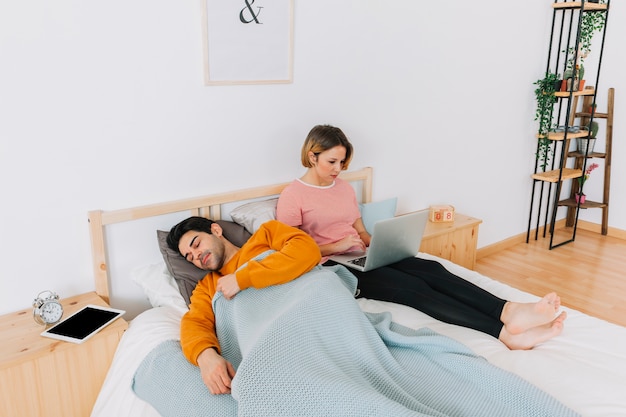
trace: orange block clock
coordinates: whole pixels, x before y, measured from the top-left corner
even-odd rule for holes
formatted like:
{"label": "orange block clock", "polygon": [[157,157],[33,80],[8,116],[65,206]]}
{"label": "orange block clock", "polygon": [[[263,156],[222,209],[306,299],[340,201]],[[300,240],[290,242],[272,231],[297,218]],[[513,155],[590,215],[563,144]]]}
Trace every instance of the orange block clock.
{"label": "orange block clock", "polygon": [[455,210],[453,206],[449,205],[434,205],[429,207],[429,218],[431,222],[454,222],[454,216]]}

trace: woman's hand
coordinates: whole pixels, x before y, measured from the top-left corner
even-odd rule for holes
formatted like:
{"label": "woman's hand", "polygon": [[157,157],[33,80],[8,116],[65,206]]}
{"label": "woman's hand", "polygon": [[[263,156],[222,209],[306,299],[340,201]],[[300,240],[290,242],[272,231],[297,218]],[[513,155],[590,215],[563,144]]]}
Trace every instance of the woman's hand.
{"label": "woman's hand", "polygon": [[338,241],[331,244],[323,245],[319,247],[323,256],[328,256],[349,251],[365,251],[366,245],[360,237],[353,235],[349,235]]}

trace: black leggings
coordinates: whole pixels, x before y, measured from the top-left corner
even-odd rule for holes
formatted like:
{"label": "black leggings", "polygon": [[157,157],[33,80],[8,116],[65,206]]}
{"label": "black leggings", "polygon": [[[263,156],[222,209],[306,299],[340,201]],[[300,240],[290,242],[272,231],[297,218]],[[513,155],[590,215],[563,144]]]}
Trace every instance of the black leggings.
{"label": "black leggings", "polygon": [[[411,257],[391,265],[366,272],[362,272],[348,268],[358,279],[359,297],[362,297],[401,304],[415,308],[441,321],[477,330],[498,338],[503,326],[500,317],[506,301],[499,298],[477,286],[451,273],[439,263],[435,261]],[[331,265],[335,262],[329,261],[324,265]]]}

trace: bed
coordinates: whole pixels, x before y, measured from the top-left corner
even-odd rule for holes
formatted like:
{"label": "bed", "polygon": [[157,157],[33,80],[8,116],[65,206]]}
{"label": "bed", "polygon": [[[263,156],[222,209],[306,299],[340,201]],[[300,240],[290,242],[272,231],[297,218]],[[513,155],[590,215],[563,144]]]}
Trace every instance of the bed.
{"label": "bed", "polygon": [[[134,377],[149,355],[169,341],[176,341],[179,337],[179,322],[187,308],[184,291],[165,260],[144,262],[135,257],[128,263],[126,271],[118,271],[113,267],[115,252],[109,230],[119,224],[142,222],[151,230],[150,239],[156,242],[155,228],[166,230],[179,219],[192,215],[206,216],[224,221],[236,220],[243,226],[255,227],[250,221],[264,221],[263,216],[252,216],[250,210],[271,210],[275,198],[287,183],[119,210],[97,210],[89,212],[96,291],[114,307],[142,306],[133,317],[122,339],[92,412],[92,417],[129,416],[156,417],[160,415],[153,406],[138,397],[133,390]],[[583,416],[626,416],[626,329],[563,306],[568,315],[563,334],[528,351],[511,351],[494,338],[473,330],[443,323],[409,307],[386,302],[361,298],[357,300],[358,307],[369,314],[390,313],[393,322],[410,329],[428,329],[457,341],[498,368],[508,371],[531,383],[563,404]],[[518,301],[536,301],[538,297],[518,290],[448,261],[420,252],[419,257],[438,261],[452,272],[502,298]],[[364,204],[372,204],[372,168],[343,173],[342,177],[354,184],[359,200]],[[116,288],[130,285],[140,289],[141,298],[130,300],[125,296],[116,299]],[[215,415],[209,412],[201,415]]]}

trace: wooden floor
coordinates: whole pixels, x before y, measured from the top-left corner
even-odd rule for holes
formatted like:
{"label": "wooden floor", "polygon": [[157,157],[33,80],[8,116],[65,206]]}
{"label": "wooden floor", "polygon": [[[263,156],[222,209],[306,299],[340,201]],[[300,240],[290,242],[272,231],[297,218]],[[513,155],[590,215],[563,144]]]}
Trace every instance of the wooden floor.
{"label": "wooden floor", "polygon": [[[549,237],[540,237],[535,241],[533,236],[528,244],[524,242],[490,255],[478,259],[475,269],[482,274],[517,288],[540,296],[551,291],[559,292],[563,305],[626,327],[626,240],[616,238],[585,230],[578,229],[575,241],[549,250]],[[557,232],[553,242],[560,242],[566,239],[559,240]],[[571,237],[571,230],[567,235]]]}

